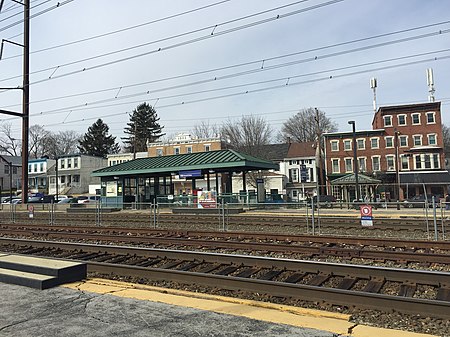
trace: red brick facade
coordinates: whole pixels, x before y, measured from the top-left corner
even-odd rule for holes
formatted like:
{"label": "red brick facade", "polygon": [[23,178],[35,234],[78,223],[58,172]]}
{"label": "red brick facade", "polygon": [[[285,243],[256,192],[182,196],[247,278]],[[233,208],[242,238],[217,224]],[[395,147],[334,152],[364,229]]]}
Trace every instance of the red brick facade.
{"label": "red brick facade", "polygon": [[[441,171],[445,168],[444,161],[443,140],[441,118],[440,102],[398,106],[380,107],[373,117],[372,130],[359,131],[356,124],[357,153],[359,172],[372,177],[392,177],[387,182],[398,182],[395,176],[397,162],[399,173]],[[326,170],[328,181],[353,172],[353,133],[349,124],[349,131],[325,134]],[[396,155],[398,150],[398,160]]]}

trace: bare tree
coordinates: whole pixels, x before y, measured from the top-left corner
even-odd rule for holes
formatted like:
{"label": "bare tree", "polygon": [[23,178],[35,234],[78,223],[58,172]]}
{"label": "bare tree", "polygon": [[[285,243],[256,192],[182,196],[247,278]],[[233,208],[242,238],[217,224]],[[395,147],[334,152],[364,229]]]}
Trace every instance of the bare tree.
{"label": "bare tree", "polygon": [[337,131],[337,124],[327,117],[326,116],[325,112],[311,108],[301,109],[301,110],[293,116],[288,119],[282,126],[280,140],[287,142],[289,139],[296,142],[316,141],[319,134],[320,137],[323,133]]}
{"label": "bare tree", "polygon": [[53,133],[49,135],[49,137],[45,138],[44,145],[46,151],[44,154],[52,158],[63,155],[68,154],[78,153],[78,149],[77,146],[82,136],[78,133],[71,130],[61,131],[55,134]]}
{"label": "bare tree", "polygon": [[239,151],[258,157],[264,158],[265,154],[263,149],[263,145],[269,144],[272,138],[273,129],[264,118],[255,116],[243,116],[240,120],[235,122],[229,119],[222,127],[221,132],[222,137],[230,147]]}
{"label": "bare tree", "polygon": [[444,148],[444,152],[446,157],[450,157],[450,127],[446,126],[447,125],[442,125],[443,138]]}
{"label": "bare tree", "polygon": [[218,126],[214,124],[211,125],[209,122],[202,121],[200,124],[195,125],[193,130],[191,132],[192,136],[196,137],[197,138],[206,138],[219,137],[220,133],[220,130]]}
{"label": "bare tree", "polygon": [[8,154],[14,156],[20,156],[21,154],[21,141],[13,137],[10,123],[5,123],[0,125],[0,152],[6,154]]}
{"label": "bare tree", "polygon": [[46,146],[48,142],[48,138],[52,136],[51,132],[44,129],[44,127],[40,125],[32,125],[29,129],[29,154],[30,158],[39,158],[43,156],[48,155],[48,149]]}

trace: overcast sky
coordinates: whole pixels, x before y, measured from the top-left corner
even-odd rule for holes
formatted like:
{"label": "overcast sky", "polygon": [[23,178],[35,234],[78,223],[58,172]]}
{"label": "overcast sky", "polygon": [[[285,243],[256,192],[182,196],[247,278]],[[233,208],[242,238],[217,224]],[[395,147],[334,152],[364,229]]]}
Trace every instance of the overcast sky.
{"label": "overcast sky", "polygon": [[[30,55],[30,125],[38,124],[51,131],[74,130],[82,134],[99,118],[109,125],[111,133],[120,141],[130,113],[139,103],[146,102],[155,107],[165,132],[170,136],[180,132],[188,132],[202,121],[217,124],[246,115],[263,116],[276,130],[299,109],[316,106],[338,123],[340,131],[349,130],[348,119],[356,120],[357,129],[371,129],[373,93],[368,82],[374,76],[378,79],[377,106],[428,102],[426,68],[433,68],[437,101],[442,101],[443,122],[450,125],[450,0],[313,0],[305,1],[259,0],[160,0],[84,0],[62,1],[59,7],[31,19]],[[6,43],[0,63],[0,87],[16,87],[22,84],[22,48]],[[14,23],[22,19],[22,7],[10,0],[5,0],[0,17],[0,38],[22,43],[23,25]],[[0,108],[21,112],[21,90],[0,91]],[[32,14],[37,14],[56,5],[57,1],[31,0]],[[21,138],[21,119],[1,115],[2,123],[11,123],[16,137]]]}

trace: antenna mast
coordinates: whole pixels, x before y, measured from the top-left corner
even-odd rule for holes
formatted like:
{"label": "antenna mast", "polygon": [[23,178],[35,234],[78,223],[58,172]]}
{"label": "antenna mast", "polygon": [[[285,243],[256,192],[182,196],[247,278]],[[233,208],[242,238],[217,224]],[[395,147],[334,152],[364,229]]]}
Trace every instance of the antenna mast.
{"label": "antenna mast", "polygon": [[426,71],[427,75],[427,82],[429,94],[428,98],[429,102],[433,102],[435,101],[434,92],[435,94],[434,83],[433,72],[432,68],[428,68]]}
{"label": "antenna mast", "polygon": [[373,91],[373,107],[375,114],[377,109],[376,101],[376,97],[377,79],[375,78],[371,78],[370,82],[370,86]]}

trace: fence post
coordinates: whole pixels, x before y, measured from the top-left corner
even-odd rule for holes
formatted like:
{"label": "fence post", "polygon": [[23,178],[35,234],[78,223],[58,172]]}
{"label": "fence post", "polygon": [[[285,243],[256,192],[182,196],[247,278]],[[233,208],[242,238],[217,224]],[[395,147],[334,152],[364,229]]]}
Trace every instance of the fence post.
{"label": "fence post", "polygon": [[311,202],[312,214],[312,235],[315,235],[315,226],[314,209],[314,198],[311,198]]}
{"label": "fence post", "polygon": [[433,219],[435,235],[435,241],[439,240],[438,239],[438,230],[437,226],[436,211],[436,207],[435,196],[432,196],[433,215]]}

